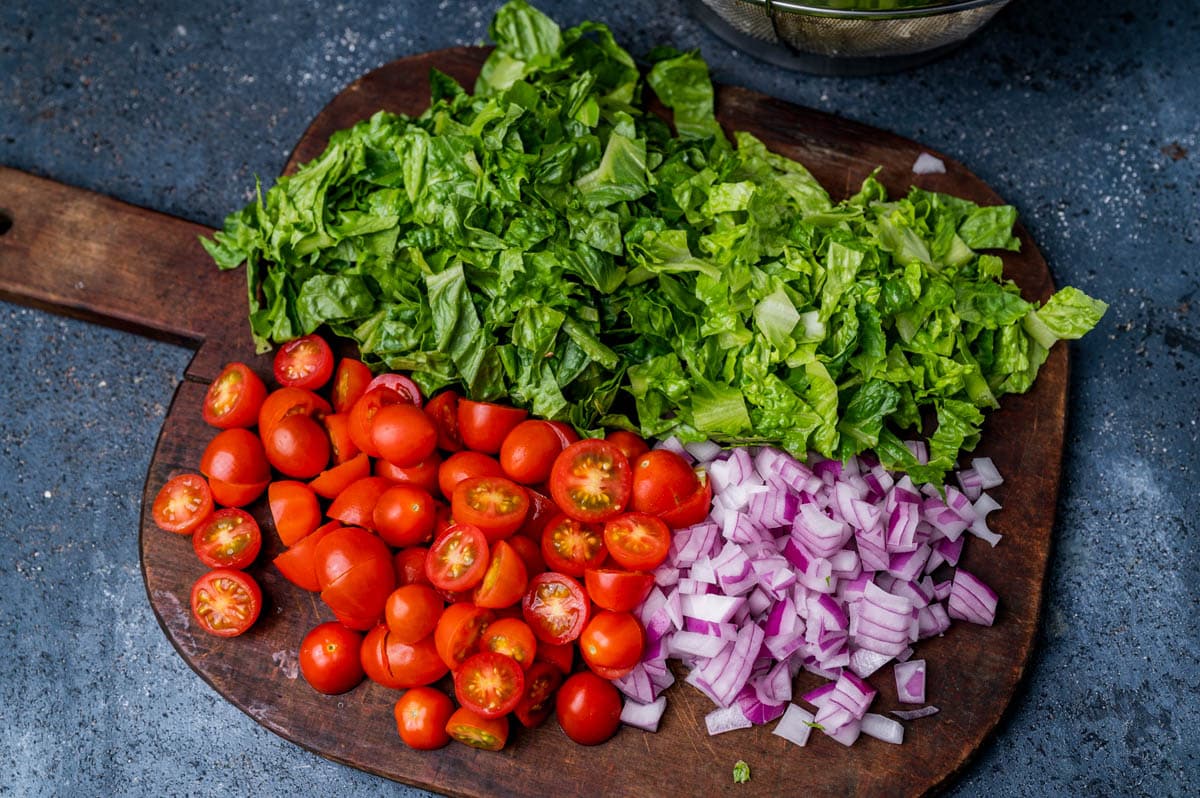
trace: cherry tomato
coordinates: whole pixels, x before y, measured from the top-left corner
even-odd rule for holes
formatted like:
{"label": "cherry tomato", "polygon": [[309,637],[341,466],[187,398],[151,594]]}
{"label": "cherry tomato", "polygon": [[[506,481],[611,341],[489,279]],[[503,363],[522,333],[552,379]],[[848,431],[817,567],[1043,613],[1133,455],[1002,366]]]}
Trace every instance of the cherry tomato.
{"label": "cherry tomato", "polygon": [[360,629],[369,628],[382,616],[387,598],[395,588],[395,574],[391,552],[379,538],[364,530],[354,527],[344,527],[330,532],[317,545],[314,554],[317,575],[321,588],[321,597],[339,619],[352,628]]}
{"label": "cherry tomato", "polygon": [[524,672],[519,663],[511,657],[486,650],[468,657],[454,673],[455,694],[461,705],[485,718],[496,718],[507,714],[514,709],[524,693]]}
{"label": "cherry tomato", "polygon": [[286,387],[295,387],[308,390],[316,390],[324,386],[333,373],[334,357],[331,349],[324,339],[317,335],[310,334],[285,343],[276,353],[274,361],[274,375],[277,382]]}
{"label": "cherry tomato", "polygon": [[385,619],[387,627],[400,642],[411,644],[433,633],[444,608],[444,603],[438,593],[429,586],[420,584],[407,584],[396,588],[389,596],[385,605]]}
{"label": "cherry tomato", "polygon": [[330,440],[323,427],[311,417],[297,414],[286,417],[270,429],[263,437],[264,450],[269,463],[285,475],[302,479],[314,478],[325,469],[330,460]]}
{"label": "cherry tomato", "polygon": [[262,544],[261,530],[253,517],[243,510],[235,508],[224,508],[213,513],[194,531],[193,546],[199,560],[211,568],[225,568],[241,570],[249,566],[259,554]]}
{"label": "cherry tomato", "polygon": [[506,435],[529,415],[526,410],[491,403],[471,401],[464,398],[458,401],[458,430],[464,445],[473,450],[490,454],[498,454]]}
{"label": "cherry tomato", "polygon": [[445,675],[449,670],[436,651],[432,635],[411,644],[403,644],[382,625],[372,627],[364,638],[360,653],[363,669],[371,680],[391,689],[404,689],[432,684]]}
{"label": "cherry tomato", "polygon": [[584,576],[584,583],[588,595],[594,603],[604,609],[621,612],[633,610],[641,604],[649,594],[655,583],[655,577],[650,573],[608,569],[586,569]]}
{"label": "cherry tomato", "polygon": [[523,668],[528,669],[533,664],[537,648],[537,640],[530,626],[519,618],[511,617],[497,619],[487,627],[480,642],[480,650],[503,654],[516,660]]}
{"label": "cherry tomato", "polygon": [[549,522],[562,513],[561,509],[545,493],[532,489],[527,489],[530,500],[530,510],[525,522],[518,532],[529,537],[540,544],[541,537],[546,526]]}
{"label": "cherry tomato", "polygon": [[420,685],[406,691],[396,702],[394,712],[398,733],[404,743],[415,750],[435,750],[448,744],[451,739],[445,728],[455,710],[450,697],[438,689]]}
{"label": "cherry tomato", "polygon": [[[559,453],[571,442],[564,431],[543,420],[525,420],[518,424],[505,438],[499,451],[499,461],[506,475],[516,482],[532,485],[544,482],[549,478],[552,466]],[[572,429],[570,434],[578,440]]]}
{"label": "cherry tomato", "polygon": [[345,462],[323,471],[308,484],[315,493],[323,498],[333,499],[352,483],[370,476],[371,462],[369,456],[360,452],[351,459]]}
{"label": "cherry tomato", "polygon": [[394,404],[381,407],[374,415],[371,424],[371,441],[380,458],[398,467],[407,468],[418,465],[432,455],[436,448],[437,432],[432,422],[418,406],[407,404]]}
{"label": "cherry tomato", "polygon": [[322,421],[329,441],[332,460],[335,465],[339,465],[348,461],[360,454],[360,450],[349,433],[349,413],[333,413],[324,417]]}
{"label": "cherry tomato", "polygon": [[271,392],[263,402],[258,415],[258,427],[260,435],[264,434],[285,417],[292,415],[306,415],[319,420],[333,410],[327,401],[312,391],[291,387],[284,387]]}
{"label": "cherry tomato", "polygon": [[373,510],[373,526],[390,546],[403,547],[427,542],[432,538],[436,511],[435,502],[429,493],[419,488],[402,484],[391,486],[380,495]]}
{"label": "cherry tomato", "polygon": [[519,533],[505,541],[517,552],[525,566],[526,575],[537,574],[546,570],[545,562],[540,550],[540,545],[531,538]]}
{"label": "cherry tomato", "polygon": [[651,449],[642,438],[631,432],[623,430],[612,430],[605,436],[607,440],[620,448],[632,465],[640,457]]}
{"label": "cherry tomato", "polygon": [[248,485],[268,482],[270,478],[270,466],[266,458],[262,443],[254,433],[242,428],[236,428],[221,431],[210,441],[201,458],[200,470],[207,478],[240,485]]}
{"label": "cherry tomato", "polygon": [[700,487],[691,497],[685,500],[672,510],[662,513],[659,517],[673,529],[680,529],[700,523],[709,515],[712,507],[712,484],[706,477],[702,477]]}
{"label": "cherry tomato", "polygon": [[363,635],[337,622],[326,622],[315,627],[304,636],[299,649],[299,661],[301,672],[308,683],[318,692],[331,695],[347,692],[359,684],[365,678],[360,656]]}
{"label": "cherry tomato", "polygon": [[579,638],[580,651],[588,666],[624,673],[633,668],[641,659],[645,645],[645,632],[639,620],[629,612],[616,612],[605,610],[593,615]]}
{"label": "cherry tomato", "polygon": [[267,394],[267,390],[261,378],[243,363],[234,362],[228,364],[209,386],[203,403],[202,414],[206,423],[222,429],[253,426],[257,421],[259,411]]}
{"label": "cherry tomato", "polygon": [[438,621],[434,635],[437,652],[445,664],[452,670],[457,669],[466,658],[477,651],[479,642],[484,631],[494,618],[494,613],[487,609],[478,607],[467,601],[452,604],[445,609]]}
{"label": "cherry tomato", "polygon": [[408,377],[397,373],[381,373],[373,378],[368,386],[367,391],[383,386],[392,389],[402,396],[407,403],[420,407],[422,403],[422,395],[416,383]]}
{"label": "cherry tomato", "polygon": [[554,666],[545,662],[535,662],[528,669],[525,676],[526,685],[524,694],[514,710],[514,714],[522,725],[529,729],[538,726],[549,716],[552,709],[555,692],[564,681],[564,674]]}
{"label": "cherry tomato", "polygon": [[590,607],[587,597],[577,581],[561,573],[547,572],[537,575],[532,579],[523,599],[522,609],[524,618],[533,630],[540,643],[559,644],[568,643],[578,638],[587,623]]}
{"label": "cherry tomato", "polygon": [[587,671],[569,676],[559,689],[556,698],[556,714],[559,724],[570,739],[582,745],[593,745],[601,743],[612,737],[618,729],[622,705],[620,694],[611,682]]}
{"label": "cherry tomato", "polygon": [[479,452],[463,451],[452,454],[441,463],[438,472],[438,484],[443,496],[448,499],[452,497],[454,490],[458,483],[467,478],[487,476],[503,477],[503,469],[495,459]]}
{"label": "cherry tomato", "polygon": [[410,485],[421,489],[431,494],[439,493],[438,478],[438,472],[442,461],[440,455],[436,452],[417,465],[409,468],[400,468],[380,459],[375,462],[375,474],[394,483]]}
{"label": "cherry tomato", "polygon": [[601,526],[576,520],[562,514],[548,524],[542,535],[541,552],[549,569],[575,577],[582,577],[586,569],[599,567],[608,555]]}
{"label": "cherry tomato", "polygon": [[208,483],[199,474],[180,474],[170,479],[158,492],[152,506],[152,516],[156,525],[166,531],[189,536],[212,514],[214,506],[213,495]]}
{"label": "cherry tomato", "polygon": [[433,585],[443,590],[461,591],[471,589],[482,580],[489,561],[489,548],[485,537],[479,528],[469,524],[455,524],[432,543],[426,561],[426,573]]}
{"label": "cherry tomato", "polygon": [[570,674],[573,668],[575,645],[571,642],[560,644],[551,644],[539,640],[535,653],[535,661],[548,664],[556,668],[563,675]]}
{"label": "cherry tomato", "polygon": [[318,500],[314,491],[304,483],[287,480],[272,482],[268,488],[268,502],[277,533],[285,546],[294,545],[321,525],[322,515]]}
{"label": "cherry tomato", "polygon": [[671,532],[665,523],[655,516],[639,512],[630,512],[606,522],[604,529],[604,540],[609,553],[616,562],[627,569],[649,571],[654,570],[667,559],[671,543]]}
{"label": "cherry tomato", "polygon": [[586,522],[604,521],[617,515],[625,509],[632,489],[632,472],[627,458],[616,445],[600,439],[586,439],[570,445],[557,457],[551,473],[550,484],[551,496],[564,513],[575,519]]}
{"label": "cherry tomato", "polygon": [[397,578],[397,585],[422,584],[432,587],[425,570],[425,560],[428,554],[428,549],[421,546],[411,546],[397,552],[394,556],[393,560]]}
{"label": "cherry tomato", "polygon": [[380,498],[393,484],[381,477],[365,477],[352,483],[336,496],[326,513],[328,517],[337,519],[348,525],[370,527],[374,526],[374,510]]}
{"label": "cherry tomato", "polygon": [[502,750],[506,743],[509,730],[508,717],[485,718],[461,706],[452,715],[446,726],[446,731],[452,739],[464,744],[481,750],[496,751]]}
{"label": "cherry tomato", "polygon": [[485,477],[465,478],[455,486],[451,499],[452,517],[458,521],[475,525],[483,531],[489,542],[494,542],[511,536],[525,522],[530,506],[529,496],[525,489],[505,477]]}
{"label": "cherry tomato", "polygon": [[317,529],[277,556],[273,561],[278,570],[292,583],[305,590],[312,592],[319,592],[321,588],[316,569],[315,553],[317,544],[329,533],[342,527],[338,521],[331,521]]}
{"label": "cherry tomato", "polygon": [[632,497],[629,505],[633,510],[658,515],[673,510],[686,500],[692,497],[700,486],[699,478],[684,458],[668,449],[651,450],[643,455],[634,463],[633,470]]}
{"label": "cherry tomato", "polygon": [[334,375],[331,396],[334,411],[339,414],[344,414],[349,412],[355,401],[365,393],[373,375],[369,367],[359,360],[351,358],[343,358],[339,362]]}
{"label": "cherry tomato", "polygon": [[220,568],[210,571],[199,578],[192,588],[190,601],[193,614],[201,628],[208,633],[221,637],[233,637],[243,634],[252,626],[261,613],[263,600],[260,587],[250,575],[242,571]]}
{"label": "cherry tomato", "polygon": [[473,598],[476,605],[493,609],[499,609],[517,604],[523,596],[527,585],[528,575],[524,562],[516,550],[507,541],[501,540],[492,545],[487,569],[482,579],[474,590]]}
{"label": "cherry tomato", "polygon": [[352,440],[362,451],[373,457],[379,457],[379,453],[372,440],[371,431],[374,417],[381,407],[404,403],[404,397],[387,387],[378,387],[363,394],[354,404],[349,412],[349,429]]}
{"label": "cherry tomato", "polygon": [[423,408],[438,430],[438,448],[450,452],[461,450],[463,445],[458,430],[457,412],[459,397],[457,393],[452,390],[446,390],[433,397]]}

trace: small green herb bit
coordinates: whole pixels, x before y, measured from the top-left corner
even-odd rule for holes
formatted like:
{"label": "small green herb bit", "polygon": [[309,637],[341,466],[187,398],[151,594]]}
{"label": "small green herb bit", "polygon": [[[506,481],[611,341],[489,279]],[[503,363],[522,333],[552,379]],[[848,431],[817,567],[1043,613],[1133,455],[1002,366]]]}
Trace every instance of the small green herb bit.
{"label": "small green herb bit", "polygon": [[748,764],[743,760],[738,760],[733,767],[733,779],[734,783],[747,783],[750,779],[750,769]]}

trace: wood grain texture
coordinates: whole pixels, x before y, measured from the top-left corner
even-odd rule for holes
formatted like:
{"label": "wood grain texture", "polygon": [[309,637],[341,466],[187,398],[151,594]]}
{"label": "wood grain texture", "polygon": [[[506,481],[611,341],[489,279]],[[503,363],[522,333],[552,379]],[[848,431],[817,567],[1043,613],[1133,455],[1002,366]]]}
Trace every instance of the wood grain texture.
{"label": "wood grain texture", "polygon": [[[993,628],[962,623],[916,650],[929,661],[930,701],[943,709],[934,717],[907,723],[903,747],[864,738],[849,750],[817,733],[803,749],[770,734],[770,726],[708,737],[702,719],[712,706],[698,692],[680,683],[668,691],[669,707],[657,735],[624,728],[605,745],[587,749],[570,742],[552,721],[538,731],[515,730],[505,751],[487,754],[455,744],[434,753],[412,752],[397,738],[391,708],[399,693],[368,683],[338,698],[318,695],[299,679],[295,653],[306,630],[332,617],[316,597],[290,585],[269,563],[282,547],[270,531],[253,574],[262,584],[268,605],[260,622],[242,638],[221,641],[194,630],[187,604],[190,586],[204,571],[187,540],[155,528],[147,511],[157,490],[174,474],[194,470],[212,431],[200,421],[200,405],[214,364],[251,355],[243,316],[230,326],[223,309],[244,302],[244,275],[218,274],[193,241],[203,228],[15,172],[0,170],[0,199],[15,218],[12,231],[0,238],[0,296],[199,345],[200,351],[168,414],[145,485],[140,542],[148,597],[164,630],[181,655],[214,689],[269,729],[315,753],[360,769],[451,795],[733,795],[731,768],[739,758],[749,762],[754,776],[735,795],[896,796],[935,793],[951,782],[998,723],[1014,694],[1033,647],[1053,529],[1063,443],[1067,392],[1067,349],[1053,350],[1032,393],[1005,398],[1003,409],[988,416],[978,454],[992,456],[1007,480],[994,494],[1005,505],[992,524],[1006,538],[995,550],[973,539],[961,564],[995,587],[1001,602]],[[903,193],[911,183],[993,205],[1002,201],[979,179],[945,155],[947,174],[915,176],[910,167],[923,147],[897,136],[741,89],[722,87],[717,94],[718,116],[728,128],[750,130],[775,150],[802,161],[836,197],[851,192],[876,166],[890,192]],[[457,48],[405,58],[368,74],[339,94],[313,122],[290,159],[288,170],[320,153],[330,133],[384,109],[416,115],[427,105],[429,68],[435,67],[470,85],[487,50]],[[1019,228],[1023,252],[1005,256],[1006,270],[1030,299],[1044,299],[1054,290],[1048,267],[1025,231]],[[889,667],[868,680],[879,690],[876,712],[899,708]],[[187,297],[166,314],[149,298]],[[262,501],[250,509],[269,531],[268,513]],[[806,673],[796,681],[800,691],[822,681]],[[97,218],[107,219],[99,239],[91,228]],[[39,209],[31,221],[24,209]],[[255,364],[266,375],[266,360]]]}

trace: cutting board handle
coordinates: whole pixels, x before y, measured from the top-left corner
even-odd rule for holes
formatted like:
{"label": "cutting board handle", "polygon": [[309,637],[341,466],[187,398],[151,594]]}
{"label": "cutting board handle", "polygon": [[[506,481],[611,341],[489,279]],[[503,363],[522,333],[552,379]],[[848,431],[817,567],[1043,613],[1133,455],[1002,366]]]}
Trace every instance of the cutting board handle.
{"label": "cutting board handle", "polygon": [[197,348],[187,376],[210,381],[232,355],[246,359],[254,357],[246,316],[245,277],[241,270],[219,273],[198,240],[213,231],[203,226],[6,167],[0,167],[0,298]]}

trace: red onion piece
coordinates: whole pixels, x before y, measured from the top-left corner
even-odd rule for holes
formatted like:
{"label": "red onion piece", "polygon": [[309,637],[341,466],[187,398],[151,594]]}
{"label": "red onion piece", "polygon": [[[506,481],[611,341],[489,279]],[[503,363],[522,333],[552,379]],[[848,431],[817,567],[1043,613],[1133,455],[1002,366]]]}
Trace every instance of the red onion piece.
{"label": "red onion piece", "polygon": [[904,735],[904,728],[900,723],[878,714],[868,713],[861,719],[861,733],[892,744],[902,744]]}
{"label": "red onion piece", "polygon": [[893,669],[897,688],[898,699],[901,703],[922,704],[926,702],[926,661],[921,659],[898,663]]}
{"label": "red onion piece", "polygon": [[656,732],[662,716],[666,707],[666,696],[662,696],[648,703],[642,703],[632,700],[628,700],[624,703],[619,720],[628,725],[650,732]]}
{"label": "red onion piece", "polygon": [[779,722],[772,733],[785,739],[798,746],[805,746],[813,728],[814,716],[810,713],[795,704],[788,704]]}

